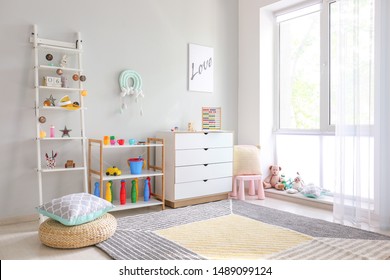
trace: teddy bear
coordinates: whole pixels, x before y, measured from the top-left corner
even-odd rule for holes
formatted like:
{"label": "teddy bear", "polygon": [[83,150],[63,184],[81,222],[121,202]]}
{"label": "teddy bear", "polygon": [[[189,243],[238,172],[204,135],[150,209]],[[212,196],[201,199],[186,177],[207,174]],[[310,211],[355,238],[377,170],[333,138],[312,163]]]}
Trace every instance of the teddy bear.
{"label": "teddy bear", "polygon": [[282,183],[280,172],[282,168],[280,166],[276,165],[271,165],[269,168],[270,174],[264,179],[263,184],[264,188],[270,188],[272,187],[278,190],[284,190],[284,186]]}

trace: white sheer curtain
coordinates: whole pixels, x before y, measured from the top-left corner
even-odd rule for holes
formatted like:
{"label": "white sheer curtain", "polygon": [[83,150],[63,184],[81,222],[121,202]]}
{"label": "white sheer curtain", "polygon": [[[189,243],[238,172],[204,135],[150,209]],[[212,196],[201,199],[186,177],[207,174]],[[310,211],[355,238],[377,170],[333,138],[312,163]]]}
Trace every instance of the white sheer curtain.
{"label": "white sheer curtain", "polygon": [[337,39],[339,64],[339,71],[336,94],[337,98],[336,145],[336,188],[334,196],[334,215],[335,221],[367,229],[373,228],[390,229],[390,202],[389,127],[390,118],[389,85],[390,78],[388,52],[389,48],[388,31],[389,5],[388,0],[339,0],[339,27]]}

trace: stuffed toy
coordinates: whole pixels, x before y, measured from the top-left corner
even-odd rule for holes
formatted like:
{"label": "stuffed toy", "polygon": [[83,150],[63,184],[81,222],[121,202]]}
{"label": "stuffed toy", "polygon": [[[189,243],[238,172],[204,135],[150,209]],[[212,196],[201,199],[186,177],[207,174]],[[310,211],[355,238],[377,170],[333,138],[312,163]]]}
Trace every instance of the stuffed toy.
{"label": "stuffed toy", "polygon": [[272,187],[278,190],[284,190],[284,184],[282,184],[281,175],[280,176],[281,167],[277,165],[271,165],[269,168],[270,173],[264,180],[263,184],[264,188],[272,188]]}
{"label": "stuffed toy", "polygon": [[297,175],[298,175],[294,180],[294,182],[292,188],[298,191],[298,192],[302,191],[302,190],[304,186],[304,182],[301,177],[299,173],[297,171]]}
{"label": "stuffed toy", "polygon": [[323,194],[323,190],[321,189],[322,188],[311,183],[310,183],[306,185],[305,185],[302,190],[301,193],[305,196],[309,198],[318,198]]}

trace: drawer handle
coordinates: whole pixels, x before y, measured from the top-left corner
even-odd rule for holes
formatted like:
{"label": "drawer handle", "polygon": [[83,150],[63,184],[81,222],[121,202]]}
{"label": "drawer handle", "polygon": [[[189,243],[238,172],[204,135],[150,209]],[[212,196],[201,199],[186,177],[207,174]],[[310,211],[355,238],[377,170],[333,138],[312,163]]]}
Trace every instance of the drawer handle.
{"label": "drawer handle", "polygon": [[206,182],[209,180],[207,179],[202,180],[205,182]]}
{"label": "drawer handle", "polygon": [[202,164],[206,167],[209,165],[207,164]]}
{"label": "drawer handle", "polygon": [[205,152],[206,151],[210,148],[204,148]]}
{"label": "drawer handle", "polygon": [[208,135],[208,132],[204,132],[205,135]]}

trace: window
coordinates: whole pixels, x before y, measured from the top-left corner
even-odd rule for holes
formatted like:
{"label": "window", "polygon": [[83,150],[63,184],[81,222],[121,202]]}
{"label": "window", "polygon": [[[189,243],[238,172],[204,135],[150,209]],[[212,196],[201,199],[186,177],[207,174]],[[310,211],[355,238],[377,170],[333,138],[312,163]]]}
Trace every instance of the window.
{"label": "window", "polygon": [[285,20],[279,23],[279,88],[280,95],[279,112],[279,129],[320,129],[320,56],[320,10],[313,12]]}
{"label": "window", "polygon": [[[332,191],[335,181],[335,143],[334,134],[337,117],[337,106],[336,101],[340,69],[341,65],[338,50],[343,39],[348,40],[352,38],[340,38],[338,27],[341,16],[337,0],[322,0],[308,6],[307,2],[293,8],[275,13],[277,36],[276,49],[278,50],[277,61],[278,68],[277,75],[275,118],[276,146],[276,159],[286,177],[294,177],[298,171],[307,183],[313,183]],[[368,44],[361,43],[357,54],[351,51],[351,55],[363,56],[372,53],[370,49],[372,40],[370,36],[371,20],[371,12],[363,12],[358,21],[359,31],[358,39]],[[359,90],[368,90],[371,86],[369,77],[364,75],[370,75],[370,56],[366,59],[362,59],[360,64],[355,66],[359,68]],[[371,0],[361,0],[358,5],[362,11],[370,11]],[[367,114],[367,128],[372,124],[372,119]],[[346,31],[346,36],[352,35],[352,31]],[[373,103],[367,93],[367,102]],[[360,110],[358,107],[350,110]],[[355,128],[351,122],[351,129]]]}
{"label": "window", "polygon": [[276,131],[276,153],[277,161],[282,167],[286,176],[293,178],[298,171],[306,183],[312,183],[333,191],[335,176],[334,164],[335,160],[334,147],[334,126],[331,122],[331,106],[329,88],[329,76],[330,72],[328,65],[330,51],[330,19],[329,6],[335,1],[323,1],[325,3],[306,6],[276,16],[278,45],[278,71],[276,121],[275,125]]}

